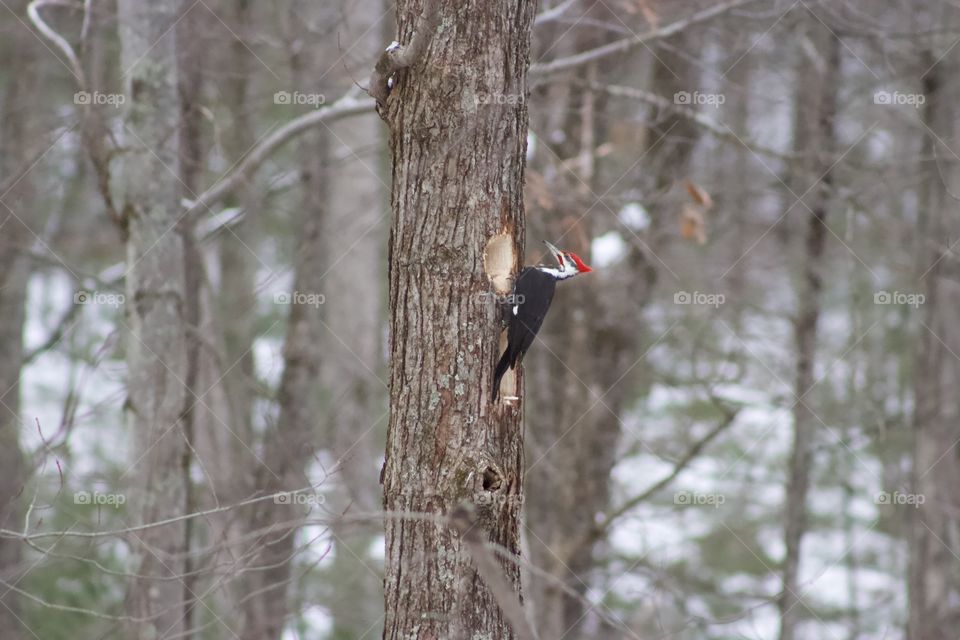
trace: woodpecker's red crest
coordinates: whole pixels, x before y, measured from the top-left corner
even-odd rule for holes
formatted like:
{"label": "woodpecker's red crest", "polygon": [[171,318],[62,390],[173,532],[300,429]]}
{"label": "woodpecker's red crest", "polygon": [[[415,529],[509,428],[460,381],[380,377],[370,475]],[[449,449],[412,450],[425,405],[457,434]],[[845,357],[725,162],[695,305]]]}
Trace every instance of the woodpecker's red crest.
{"label": "woodpecker's red crest", "polygon": [[572,252],[560,250],[548,242],[544,241],[544,243],[554,256],[557,261],[559,266],[559,270],[545,269],[545,272],[552,273],[559,279],[565,279],[581,273],[588,273],[592,271],[592,268],[585,264],[580,257]]}
{"label": "woodpecker's red crest", "polygon": [[592,268],[587,265],[583,262],[579,256],[571,252],[566,252],[565,255],[572,259],[576,265],[577,269],[580,273],[587,273],[592,271]]}

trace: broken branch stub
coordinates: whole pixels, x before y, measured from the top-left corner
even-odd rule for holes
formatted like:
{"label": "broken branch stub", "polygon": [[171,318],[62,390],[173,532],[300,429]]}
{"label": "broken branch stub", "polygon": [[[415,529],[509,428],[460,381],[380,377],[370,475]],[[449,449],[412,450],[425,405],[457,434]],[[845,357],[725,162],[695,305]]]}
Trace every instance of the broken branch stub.
{"label": "broken branch stub", "polygon": [[371,74],[367,91],[369,95],[375,99],[379,111],[384,105],[392,87],[391,80],[395,73],[411,66],[421,57],[426,49],[432,35],[439,23],[439,0],[426,0],[423,10],[417,21],[413,34],[408,44],[402,45],[396,41],[386,48],[375,65]]}

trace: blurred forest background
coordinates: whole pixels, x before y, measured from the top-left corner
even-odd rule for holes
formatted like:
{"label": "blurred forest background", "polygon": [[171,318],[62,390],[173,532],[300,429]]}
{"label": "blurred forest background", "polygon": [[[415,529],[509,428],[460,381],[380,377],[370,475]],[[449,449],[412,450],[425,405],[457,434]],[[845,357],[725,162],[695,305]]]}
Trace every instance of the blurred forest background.
{"label": "blurred forest background", "polygon": [[[522,567],[527,608],[542,638],[946,639],[960,630],[960,288],[955,240],[960,239],[960,8],[947,0],[827,1],[547,0],[534,23],[529,95],[499,98],[525,100],[530,115],[525,186],[528,264],[544,259],[541,238],[579,253],[596,271],[561,287],[539,340],[526,360],[526,459]],[[384,127],[362,89],[381,50],[396,37],[392,4],[376,0],[159,0],[149,14],[132,1],[1,0],[0,18],[0,639],[127,638],[143,595],[167,597],[165,638],[373,638],[383,633],[383,522],[377,517],[388,405],[386,275],[391,171]],[[180,427],[159,447],[142,447],[129,417],[148,404]],[[169,287],[179,301],[131,298],[131,279]],[[162,321],[140,324],[132,306],[184,323],[186,348]],[[129,150],[143,145],[168,171],[157,171]],[[128,91],[155,91],[159,91],[131,113]],[[176,559],[177,572],[155,580],[159,558]],[[180,209],[152,208],[153,199],[172,194]],[[151,63],[160,48],[177,61],[170,69]]]}

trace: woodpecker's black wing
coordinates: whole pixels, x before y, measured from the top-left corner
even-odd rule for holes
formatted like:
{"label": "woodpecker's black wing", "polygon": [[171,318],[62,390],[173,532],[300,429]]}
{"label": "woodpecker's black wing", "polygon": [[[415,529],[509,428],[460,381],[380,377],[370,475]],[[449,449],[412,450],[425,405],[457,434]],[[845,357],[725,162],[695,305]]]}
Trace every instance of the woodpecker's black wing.
{"label": "woodpecker's black wing", "polygon": [[508,345],[514,347],[514,355],[511,367],[521,360],[523,356],[532,344],[543,323],[554,296],[557,281],[555,277],[536,268],[528,267],[522,271],[516,283],[513,301],[514,305],[510,309],[510,320],[508,332]]}
{"label": "woodpecker's black wing", "polygon": [[550,274],[533,267],[526,267],[520,274],[515,285],[513,296],[507,309],[509,316],[507,347],[496,368],[494,377],[493,394],[494,402],[498,396],[500,380],[508,368],[514,368],[532,344],[542,325],[553,298],[556,286],[556,278]]}

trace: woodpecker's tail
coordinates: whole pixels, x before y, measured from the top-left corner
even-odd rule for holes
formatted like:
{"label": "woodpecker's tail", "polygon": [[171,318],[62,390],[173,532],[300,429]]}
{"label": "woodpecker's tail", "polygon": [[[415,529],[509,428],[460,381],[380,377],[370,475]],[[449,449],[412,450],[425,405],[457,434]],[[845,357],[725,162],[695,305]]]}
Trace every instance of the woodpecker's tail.
{"label": "woodpecker's tail", "polygon": [[494,375],[492,394],[492,400],[494,403],[498,400],[499,392],[500,382],[507,369],[511,367],[513,358],[512,357],[511,351],[508,347],[504,352],[497,365]]}

